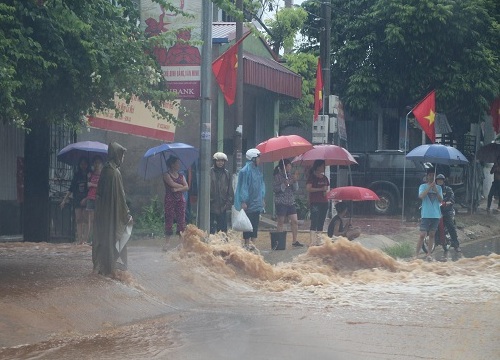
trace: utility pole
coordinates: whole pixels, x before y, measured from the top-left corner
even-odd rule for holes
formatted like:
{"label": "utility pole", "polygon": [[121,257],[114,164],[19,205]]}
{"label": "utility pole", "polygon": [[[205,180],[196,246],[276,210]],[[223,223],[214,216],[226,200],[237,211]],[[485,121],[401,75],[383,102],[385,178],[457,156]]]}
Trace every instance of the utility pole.
{"label": "utility pole", "polygon": [[[320,43],[322,59],[323,71],[324,86],[323,97],[327,100],[324,102],[325,110],[329,108],[329,96],[331,93],[330,85],[331,83],[331,75],[330,71],[331,63],[331,4],[330,0],[326,1],[326,0],[321,3],[322,9],[322,13],[324,20],[324,26],[323,30],[324,32],[322,42]],[[336,143],[335,139],[333,143]]]}
{"label": "utility pole", "polygon": [[[238,45],[237,72],[237,80],[236,103],[235,130],[234,134],[235,134],[234,146],[235,152],[235,174],[242,168],[242,144],[243,122],[243,44]],[[243,23],[239,19],[236,23],[236,41],[239,41],[243,35]],[[236,8],[243,13],[243,0],[236,0]]]}
{"label": "utility pole", "polygon": [[199,228],[209,233],[210,229],[210,197],[211,135],[211,96],[212,88],[211,84],[212,74],[211,70],[212,58],[212,13],[213,9],[211,1],[203,1],[202,13],[202,41],[203,39],[202,52],[201,83],[201,98],[200,143],[200,173],[197,220]]}

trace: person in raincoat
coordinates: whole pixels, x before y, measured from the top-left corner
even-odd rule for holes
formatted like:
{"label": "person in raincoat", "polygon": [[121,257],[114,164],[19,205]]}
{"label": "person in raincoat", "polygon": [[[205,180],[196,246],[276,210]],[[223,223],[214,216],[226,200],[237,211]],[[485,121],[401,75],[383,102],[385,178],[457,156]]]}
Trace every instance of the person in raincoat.
{"label": "person in raincoat", "polygon": [[259,167],[260,161],[260,150],[253,148],[246,151],[247,164],[239,171],[238,178],[235,194],[235,200],[234,205],[237,211],[243,209],[252,224],[253,232],[243,232],[244,247],[248,250],[255,251],[255,246],[251,243],[257,238],[259,221],[261,212],[263,212],[265,205],[264,196],[265,198],[265,186],[262,172]]}
{"label": "person in raincoat", "polygon": [[[123,245],[123,236],[126,232],[127,225],[132,223],[132,218],[129,213],[122,181],[122,177],[119,168],[123,161],[126,149],[118,143],[114,142],[108,145],[108,160],[101,172],[97,188],[95,203],[95,216],[92,249],[92,254],[94,271],[103,275],[112,275],[117,267],[122,270],[126,270],[127,266],[127,250],[126,245]],[[117,262],[121,259],[121,263]]]}

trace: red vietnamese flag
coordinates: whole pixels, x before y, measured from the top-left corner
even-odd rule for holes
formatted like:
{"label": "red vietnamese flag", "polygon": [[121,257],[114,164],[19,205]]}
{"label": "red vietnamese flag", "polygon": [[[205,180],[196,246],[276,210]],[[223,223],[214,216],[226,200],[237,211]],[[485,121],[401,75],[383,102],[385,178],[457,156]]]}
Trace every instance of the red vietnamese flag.
{"label": "red vietnamese flag", "polygon": [[422,129],[433,143],[435,142],[435,126],[434,122],[435,118],[435,90],[432,90],[417,106],[416,105],[412,111],[415,117],[420,125]]}
{"label": "red vietnamese flag", "polygon": [[230,106],[234,103],[236,95],[237,72],[238,64],[238,48],[241,43],[250,33],[249,32],[245,35],[212,63],[212,67],[217,83],[218,83],[226,101]]}
{"label": "red vietnamese flag", "polygon": [[318,116],[321,109],[322,109],[323,103],[323,80],[322,76],[321,61],[319,57],[318,59],[316,75],[316,81],[314,97],[314,116],[312,120],[317,121]]}
{"label": "red vietnamese flag", "polygon": [[500,133],[500,97],[495,99],[491,105],[490,110],[490,114],[492,118],[492,123],[495,133]]}

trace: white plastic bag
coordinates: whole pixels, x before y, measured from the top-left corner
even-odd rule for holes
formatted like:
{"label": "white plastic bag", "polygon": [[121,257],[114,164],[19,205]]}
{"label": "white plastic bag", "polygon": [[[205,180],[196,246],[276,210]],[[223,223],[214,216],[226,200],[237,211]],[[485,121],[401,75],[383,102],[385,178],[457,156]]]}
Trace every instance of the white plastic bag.
{"label": "white plastic bag", "polygon": [[249,232],[253,231],[253,227],[248,217],[243,209],[239,210],[241,211],[236,210],[234,206],[232,206],[232,229],[236,231]]}

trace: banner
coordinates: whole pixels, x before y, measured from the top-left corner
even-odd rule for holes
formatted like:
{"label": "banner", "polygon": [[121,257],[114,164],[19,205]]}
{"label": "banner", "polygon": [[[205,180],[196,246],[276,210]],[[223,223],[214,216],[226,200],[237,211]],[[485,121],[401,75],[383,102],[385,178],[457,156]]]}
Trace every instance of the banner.
{"label": "banner", "polygon": [[[167,31],[178,31],[176,35],[177,41],[169,48],[157,48],[153,51],[162,69],[163,74],[169,85],[169,89],[177,93],[179,99],[200,99],[201,61],[201,30],[202,0],[175,0],[168,2],[175,7],[193,16],[187,17],[169,12],[157,3],[150,0],[142,0],[140,6],[142,25],[147,36],[155,36]],[[199,45],[189,45],[186,41],[198,41]]]}
{"label": "banner", "polygon": [[[115,102],[116,106],[122,113],[121,117],[116,118],[114,109],[106,112],[96,114],[94,117],[88,117],[89,125],[92,127],[124,133],[147,137],[165,141],[173,141],[175,134],[175,126],[166,120],[156,118],[151,110],[147,108],[145,104],[134,97],[128,105],[124,100],[115,97]],[[163,107],[174,117],[177,118],[180,109],[171,102],[166,102]]]}

